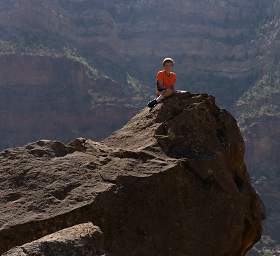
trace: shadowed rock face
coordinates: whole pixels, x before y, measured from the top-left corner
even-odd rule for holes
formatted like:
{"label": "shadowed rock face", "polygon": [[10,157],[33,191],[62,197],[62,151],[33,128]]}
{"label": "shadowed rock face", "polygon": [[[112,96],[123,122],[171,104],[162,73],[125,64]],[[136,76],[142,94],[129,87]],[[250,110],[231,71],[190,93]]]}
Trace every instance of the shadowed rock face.
{"label": "shadowed rock face", "polygon": [[50,256],[54,256],[58,255],[63,256],[99,256],[104,255],[102,247],[103,246],[102,233],[99,228],[95,226],[91,223],[83,223],[85,224],[76,225],[72,227],[64,229],[53,234],[51,234],[33,242],[15,248],[2,255],[5,256],[26,256],[30,255]]}
{"label": "shadowed rock face", "polygon": [[0,157],[0,217],[0,251],[4,252],[14,247],[34,240],[64,228],[89,221],[100,227],[104,235],[104,248],[108,255],[133,255],[137,256],[152,255],[172,256],[191,255],[243,256],[261,236],[264,211],[261,201],[251,185],[244,161],[244,143],[235,119],[225,110],[216,106],[214,97],[206,94],[180,93],[168,99],[151,110],[145,108],[130,120],[124,127],[101,142],[95,142],[91,139],[79,138],[66,145],[57,141],[42,140],[20,147],[1,152]]}

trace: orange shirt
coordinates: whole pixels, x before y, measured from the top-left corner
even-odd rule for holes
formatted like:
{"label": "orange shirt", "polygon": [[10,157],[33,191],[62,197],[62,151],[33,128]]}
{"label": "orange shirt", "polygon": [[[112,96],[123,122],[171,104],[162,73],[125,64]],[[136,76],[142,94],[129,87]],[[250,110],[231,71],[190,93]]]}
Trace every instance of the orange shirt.
{"label": "orange shirt", "polygon": [[169,77],[164,70],[160,70],[160,72],[159,70],[156,77],[157,81],[162,81],[160,82],[164,85],[160,87],[162,87],[166,89],[167,88],[172,88],[170,87],[175,86],[176,80],[176,73],[174,72],[170,72]]}

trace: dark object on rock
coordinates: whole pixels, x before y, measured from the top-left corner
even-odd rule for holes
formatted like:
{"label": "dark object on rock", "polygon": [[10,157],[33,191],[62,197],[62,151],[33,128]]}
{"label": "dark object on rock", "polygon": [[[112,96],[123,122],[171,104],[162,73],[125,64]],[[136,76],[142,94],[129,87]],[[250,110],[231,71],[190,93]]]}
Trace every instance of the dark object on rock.
{"label": "dark object on rock", "polygon": [[149,108],[152,108],[158,104],[156,103],[158,103],[156,99],[151,100],[147,105]]}
{"label": "dark object on rock", "polygon": [[134,117],[122,128],[100,143],[87,139],[70,145],[56,146],[49,142],[43,145],[43,149],[47,154],[33,154],[27,147],[19,147],[0,153],[0,217],[0,252],[5,252],[12,248],[37,239],[43,236],[73,225],[90,221],[101,228],[104,235],[104,249],[108,255],[119,256],[127,255],[142,256],[174,256],[185,255],[196,256],[223,255],[242,256],[260,239],[264,212],[261,201],[251,185],[244,161],[244,143],[235,119],[227,111],[216,106],[214,97],[206,94],[179,93],[169,98],[152,111],[146,108]]}

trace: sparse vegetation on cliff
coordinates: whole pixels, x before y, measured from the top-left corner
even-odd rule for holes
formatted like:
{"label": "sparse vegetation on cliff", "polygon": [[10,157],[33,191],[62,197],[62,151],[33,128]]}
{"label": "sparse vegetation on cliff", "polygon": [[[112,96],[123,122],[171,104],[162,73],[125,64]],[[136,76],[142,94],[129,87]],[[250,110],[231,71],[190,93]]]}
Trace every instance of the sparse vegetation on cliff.
{"label": "sparse vegetation on cliff", "polygon": [[240,97],[236,104],[238,112],[238,119],[241,126],[245,129],[245,126],[250,124],[250,121],[265,116],[276,116],[280,117],[280,106],[279,102],[280,92],[280,72],[278,69],[265,73],[259,81]]}

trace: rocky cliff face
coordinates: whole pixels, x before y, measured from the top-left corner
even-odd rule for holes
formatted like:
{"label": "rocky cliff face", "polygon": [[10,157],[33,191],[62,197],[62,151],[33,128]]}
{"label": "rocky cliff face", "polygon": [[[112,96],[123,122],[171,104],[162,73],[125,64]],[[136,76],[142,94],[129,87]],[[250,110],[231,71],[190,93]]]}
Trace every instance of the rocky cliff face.
{"label": "rocky cliff face", "polygon": [[279,1],[275,1],[273,7],[269,10],[271,18],[266,21],[259,31],[260,59],[259,61],[263,63],[263,69],[259,80],[244,93],[236,103],[236,116],[245,139],[246,147],[246,162],[253,178],[256,189],[261,193],[267,207],[267,218],[264,230],[265,235],[262,242],[258,248],[258,255],[263,255],[265,250],[271,250],[271,254],[277,254],[280,239],[279,230],[279,182],[280,164],[279,160],[280,138],[280,75],[279,71],[280,63],[279,53],[280,47],[280,18],[279,14],[280,6]]}
{"label": "rocky cliff face", "polygon": [[37,140],[42,137],[50,139],[59,139],[65,142],[82,135],[92,136],[99,139],[108,135],[110,130],[114,130],[123,125],[138,109],[137,102],[142,101],[145,96],[145,90],[141,92],[136,91],[134,87],[125,85],[104,76],[94,69],[81,61],[64,56],[51,56],[13,53],[0,56],[0,120],[0,142],[0,149],[21,145]]}
{"label": "rocky cliff face", "polygon": [[[103,234],[104,244],[103,248],[107,255],[163,255],[221,255],[243,256],[261,236],[261,223],[264,216],[264,210],[260,199],[251,185],[244,161],[244,143],[235,119],[224,109],[217,107],[214,97],[207,94],[181,93],[168,99],[151,111],[147,107],[130,120],[124,127],[101,142],[97,142],[86,138],[78,138],[68,144],[52,140],[40,140],[24,146],[2,151],[0,155],[0,193],[1,197],[0,248],[1,253],[10,250],[6,255],[11,255],[15,251],[24,251],[26,255],[31,255],[39,244],[49,244],[52,252],[60,243],[48,243],[51,237],[67,242],[74,239],[78,243],[82,238],[85,231],[82,227],[71,235],[71,227],[80,223],[93,222]],[[68,227],[70,232],[62,231],[33,242],[31,241]],[[91,234],[95,233],[90,229]]]}
{"label": "rocky cliff face", "polygon": [[[258,71],[262,68],[262,64],[256,61],[259,53],[259,47],[257,39],[257,30],[267,16],[274,0],[263,1],[257,0],[239,1],[176,0],[171,3],[165,0],[110,1],[90,0],[75,1],[71,0],[52,0],[48,1],[25,0],[7,1],[0,4],[0,25],[1,39],[19,42],[26,45],[42,44],[52,48],[58,48],[65,45],[77,48],[81,54],[85,56],[104,72],[115,79],[121,80],[126,78],[127,71],[141,81],[154,87],[154,77],[163,56],[170,55],[177,59],[178,87],[198,91],[207,91],[216,95],[218,100],[227,106],[231,106],[234,102],[258,76]],[[234,91],[228,92],[234,86]]]}
{"label": "rocky cliff face", "polygon": [[252,87],[241,97],[237,103],[237,115],[239,122],[239,124],[242,129],[247,145],[246,159],[249,167],[252,171],[252,174],[260,176],[263,175],[267,175],[271,177],[279,171],[280,164],[278,154],[279,150],[280,128],[280,107],[279,103],[280,97],[280,78],[278,68],[278,66],[275,66],[276,72],[270,72],[263,77],[256,85]]}
{"label": "rocky cliff face", "polygon": [[[280,164],[279,160],[280,138],[280,84],[278,64],[271,66],[265,75],[259,81],[256,85],[252,87],[241,97],[237,103],[236,114],[246,142],[246,161],[253,177],[255,188],[261,193],[267,207],[267,217],[264,234],[269,238],[264,238],[262,245],[266,250],[271,249],[273,254],[276,253],[280,238],[279,233],[279,195],[278,191]],[[258,255],[263,255],[264,251],[260,250]]]}

